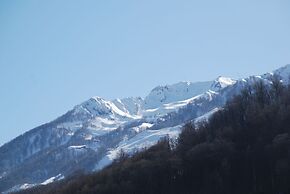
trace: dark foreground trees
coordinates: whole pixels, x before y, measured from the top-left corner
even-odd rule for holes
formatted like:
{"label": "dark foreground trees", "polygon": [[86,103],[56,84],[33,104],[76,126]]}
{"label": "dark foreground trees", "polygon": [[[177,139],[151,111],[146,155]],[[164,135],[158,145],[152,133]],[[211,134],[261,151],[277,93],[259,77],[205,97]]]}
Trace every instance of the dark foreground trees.
{"label": "dark foreground trees", "polygon": [[164,139],[154,146],[129,158],[125,157],[98,173],[86,175],[43,187],[35,188],[21,193],[98,193],[102,194],[121,193],[127,194],[132,193],[140,194],[144,193],[173,194],[252,194],[286,194],[290,192],[290,88],[282,85],[279,81],[274,79],[271,87],[258,83],[253,87],[245,90],[231,101],[227,103],[224,109],[214,114],[208,123],[204,123],[197,127],[191,124],[186,125],[173,149],[168,140]]}

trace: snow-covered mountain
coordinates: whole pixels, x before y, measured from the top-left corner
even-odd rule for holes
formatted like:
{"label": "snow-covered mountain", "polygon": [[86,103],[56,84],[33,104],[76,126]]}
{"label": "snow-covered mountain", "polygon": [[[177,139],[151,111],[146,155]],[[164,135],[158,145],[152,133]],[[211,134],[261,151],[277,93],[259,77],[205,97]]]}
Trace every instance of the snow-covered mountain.
{"label": "snow-covered mountain", "polygon": [[181,82],[176,84],[156,87],[144,98],[131,98],[108,100],[98,97],[93,97],[75,107],[62,116],[51,122],[35,128],[16,138],[10,142],[0,147],[0,192],[29,188],[36,185],[45,184],[65,178],[79,171],[88,172],[99,170],[113,161],[122,150],[129,153],[154,145],[160,138],[165,137],[176,138],[180,132],[181,126],[190,121],[198,122],[206,120],[223,106],[225,102],[241,91],[246,85],[251,84],[258,80],[271,84],[271,79],[274,73],[280,75],[283,81],[287,83],[290,72],[290,64],[273,72],[238,80],[224,77],[219,77],[213,81],[193,83],[189,82]]}

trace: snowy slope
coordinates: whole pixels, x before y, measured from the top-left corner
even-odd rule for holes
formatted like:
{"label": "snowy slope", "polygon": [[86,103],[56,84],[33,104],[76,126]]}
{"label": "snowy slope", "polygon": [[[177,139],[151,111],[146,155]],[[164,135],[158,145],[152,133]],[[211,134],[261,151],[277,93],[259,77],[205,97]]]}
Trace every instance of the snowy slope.
{"label": "snowy slope", "polygon": [[145,148],[147,148],[157,143],[161,138],[166,137],[173,138],[177,138],[181,130],[181,126],[174,126],[176,127],[162,128],[164,129],[154,130],[144,130],[133,137],[129,139],[130,138],[125,138],[114,148],[108,151],[104,157],[97,163],[94,169],[95,170],[99,170],[108,165],[115,159],[119,156],[118,155],[121,151],[121,150],[127,153],[131,154],[135,152],[136,151],[141,150]]}
{"label": "snowy slope", "polygon": [[180,82],[172,85],[160,86],[153,89],[145,98],[135,97],[111,100],[107,100],[100,97],[93,97],[75,107],[62,116],[51,122],[31,130],[0,147],[0,192],[9,190],[24,189],[33,186],[52,182],[68,176],[77,171],[89,172],[100,169],[109,164],[116,158],[121,150],[130,153],[153,145],[162,137],[176,138],[180,132],[181,126],[190,121],[198,122],[205,121],[223,106],[225,102],[237,94],[246,86],[261,80],[270,85],[273,74],[278,74],[286,84],[290,73],[290,64],[271,73],[267,73],[260,76],[252,76],[244,79],[236,80],[224,77],[219,77],[213,81],[193,83],[189,82]]}
{"label": "snowy slope", "polygon": [[188,82],[180,82],[172,85],[160,86],[159,86],[153,89],[145,99],[144,102],[145,109],[153,109],[165,104],[173,102],[180,101],[188,99],[205,92],[211,87],[212,83],[213,82],[200,82],[196,83]]}

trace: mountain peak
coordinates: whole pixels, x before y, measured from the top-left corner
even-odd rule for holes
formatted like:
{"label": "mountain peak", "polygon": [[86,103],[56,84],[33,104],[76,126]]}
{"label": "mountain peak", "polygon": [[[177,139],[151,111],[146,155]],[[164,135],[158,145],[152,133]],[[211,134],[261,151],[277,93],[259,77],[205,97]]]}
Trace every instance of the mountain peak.
{"label": "mountain peak", "polygon": [[235,84],[236,83],[236,79],[235,81],[234,79],[222,76],[219,76],[219,77],[215,79],[213,83],[212,82],[211,90],[216,91],[220,90],[231,85]]}
{"label": "mountain peak", "polygon": [[192,83],[194,82],[182,81],[184,82],[179,82],[171,85],[159,86],[155,87],[149,94],[145,99],[145,108],[148,109],[155,108],[163,104],[170,103],[175,101],[179,101],[188,99],[205,92],[209,89],[212,83],[213,82],[198,82]]}
{"label": "mountain peak", "polygon": [[273,73],[280,76],[284,82],[288,83],[290,78],[289,76],[290,74],[290,64],[288,64],[274,71]]}

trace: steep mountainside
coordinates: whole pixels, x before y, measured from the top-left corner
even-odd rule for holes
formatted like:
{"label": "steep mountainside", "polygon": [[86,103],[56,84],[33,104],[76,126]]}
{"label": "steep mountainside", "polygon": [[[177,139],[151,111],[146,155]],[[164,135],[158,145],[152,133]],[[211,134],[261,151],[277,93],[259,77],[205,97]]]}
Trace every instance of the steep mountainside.
{"label": "steep mountainside", "polygon": [[111,100],[106,100],[100,97],[94,97],[76,106],[64,115],[53,121],[33,129],[18,137],[0,148],[0,191],[10,191],[28,188],[35,185],[46,184],[69,176],[75,172],[80,171],[89,172],[98,170],[111,163],[121,150],[130,153],[143,148],[152,146],[162,137],[168,136],[172,138],[177,137],[180,131],[180,127],[189,121],[200,121],[205,120],[213,113],[220,109],[227,101],[240,92],[242,88],[258,80],[270,85],[273,73],[279,74],[284,82],[288,82],[288,78],[290,70],[290,64],[271,73],[239,80],[235,80],[228,78],[220,77],[213,81],[196,83],[182,82],[176,84],[156,87],[144,98],[130,98]]}
{"label": "steep mountainside", "polygon": [[114,163],[101,171],[84,175],[78,174],[77,176],[44,186],[40,186],[19,192],[19,194],[85,194],[89,193],[106,194],[126,194],[130,193],[147,194],[254,194],[289,194],[290,188],[290,110],[290,85],[283,85],[276,76],[272,81],[271,85],[267,85],[262,82],[257,82],[252,86],[247,87],[238,95],[234,97],[224,105],[222,109],[212,115],[207,122],[197,126],[192,123],[187,123],[184,127],[177,140],[173,142],[166,137],[148,149],[138,152],[131,156],[122,153]]}

